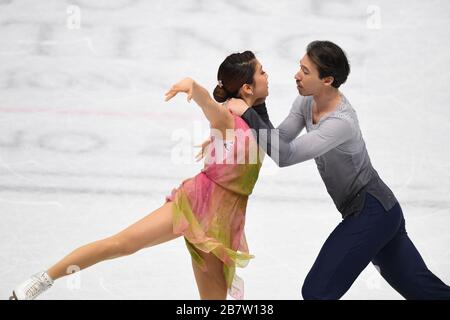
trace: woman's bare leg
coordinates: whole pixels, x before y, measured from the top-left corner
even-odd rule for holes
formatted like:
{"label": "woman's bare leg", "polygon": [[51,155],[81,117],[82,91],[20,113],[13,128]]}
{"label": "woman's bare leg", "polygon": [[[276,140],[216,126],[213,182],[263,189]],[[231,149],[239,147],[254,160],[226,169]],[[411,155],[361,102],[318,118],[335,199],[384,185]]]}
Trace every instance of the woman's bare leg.
{"label": "woman's bare leg", "polygon": [[54,280],[70,274],[69,270],[74,270],[78,271],[84,269],[102,261],[132,254],[144,248],[156,245],[176,238],[180,235],[173,234],[172,202],[168,202],[161,207],[137,222],[115,235],[80,247],[72,252],[49,269],[46,273]]}
{"label": "woman's bare leg", "polygon": [[205,253],[198,250],[198,253],[201,255],[205,262],[207,267],[207,271],[202,271],[193,260],[192,262],[193,268],[199,292],[201,300],[226,300],[227,294],[227,287],[223,271],[223,262],[217,258],[214,254],[210,253]]}

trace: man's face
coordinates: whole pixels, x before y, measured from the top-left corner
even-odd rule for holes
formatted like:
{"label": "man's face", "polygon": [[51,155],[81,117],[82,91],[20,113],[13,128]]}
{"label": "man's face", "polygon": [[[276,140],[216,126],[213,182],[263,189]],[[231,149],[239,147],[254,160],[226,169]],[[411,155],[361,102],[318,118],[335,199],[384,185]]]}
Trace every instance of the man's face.
{"label": "man's face", "polygon": [[296,73],[295,78],[297,84],[297,88],[300,95],[304,96],[308,96],[318,94],[326,85],[324,79],[320,79],[318,71],[316,66],[312,60],[305,54],[300,61],[300,70]]}

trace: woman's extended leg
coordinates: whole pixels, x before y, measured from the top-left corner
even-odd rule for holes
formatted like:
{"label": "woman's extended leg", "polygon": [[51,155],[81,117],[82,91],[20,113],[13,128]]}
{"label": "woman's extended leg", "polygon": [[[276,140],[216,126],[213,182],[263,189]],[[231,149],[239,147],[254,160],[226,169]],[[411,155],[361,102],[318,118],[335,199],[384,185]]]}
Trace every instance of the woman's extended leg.
{"label": "woman's extended leg", "polygon": [[161,207],[137,222],[120,232],[112,236],[80,247],[72,252],[49,269],[46,273],[54,280],[70,274],[69,270],[81,270],[91,266],[99,262],[132,254],[143,248],[153,246],[176,238],[180,235],[173,234],[172,202],[168,202]]}
{"label": "woman's extended leg", "polygon": [[197,250],[198,253],[203,259],[207,268],[207,271],[203,271],[196,263],[193,259],[192,263],[194,272],[201,300],[225,300],[227,295],[227,287],[223,270],[223,262],[217,258],[214,254],[201,252],[200,250]]}

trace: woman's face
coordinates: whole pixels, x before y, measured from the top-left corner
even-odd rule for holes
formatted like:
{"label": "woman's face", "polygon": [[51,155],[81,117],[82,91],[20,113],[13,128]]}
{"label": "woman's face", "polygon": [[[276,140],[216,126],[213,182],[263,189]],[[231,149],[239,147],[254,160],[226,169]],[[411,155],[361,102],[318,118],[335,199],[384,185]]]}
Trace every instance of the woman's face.
{"label": "woman's face", "polygon": [[254,83],[252,84],[253,90],[253,94],[255,98],[255,99],[259,99],[264,98],[268,96],[268,74],[264,71],[262,66],[258,60],[256,60],[255,72],[254,77]]}

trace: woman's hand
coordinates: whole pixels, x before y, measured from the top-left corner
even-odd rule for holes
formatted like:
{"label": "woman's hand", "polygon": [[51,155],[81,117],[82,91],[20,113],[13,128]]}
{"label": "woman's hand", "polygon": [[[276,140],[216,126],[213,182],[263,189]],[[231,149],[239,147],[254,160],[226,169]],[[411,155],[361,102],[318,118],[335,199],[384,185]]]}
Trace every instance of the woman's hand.
{"label": "woman's hand", "polygon": [[243,113],[245,113],[249,107],[242,99],[230,98],[226,103],[226,107],[234,113],[235,115],[242,116]]}
{"label": "woman's hand", "polygon": [[194,147],[201,147],[201,149],[195,157],[196,161],[197,162],[204,158],[204,157],[206,153],[207,147],[208,149],[212,141],[211,142],[211,138],[206,139],[203,143],[199,145],[195,145]]}
{"label": "woman's hand", "polygon": [[191,99],[195,101],[197,105],[201,108],[212,128],[215,128],[220,130],[224,130],[229,127],[231,128],[234,123],[234,119],[230,112],[225,108],[217,103],[210,95],[207,90],[191,78],[187,77],[172,86],[169,91],[165,93],[165,102],[171,99],[180,92],[183,92],[187,94],[187,100],[189,103]]}
{"label": "woman's hand", "polygon": [[168,101],[180,92],[185,92],[187,95],[187,100],[189,103],[192,98],[193,90],[195,82],[194,80],[188,77],[187,77],[178,82],[171,87],[169,91],[165,93],[165,101]]}

